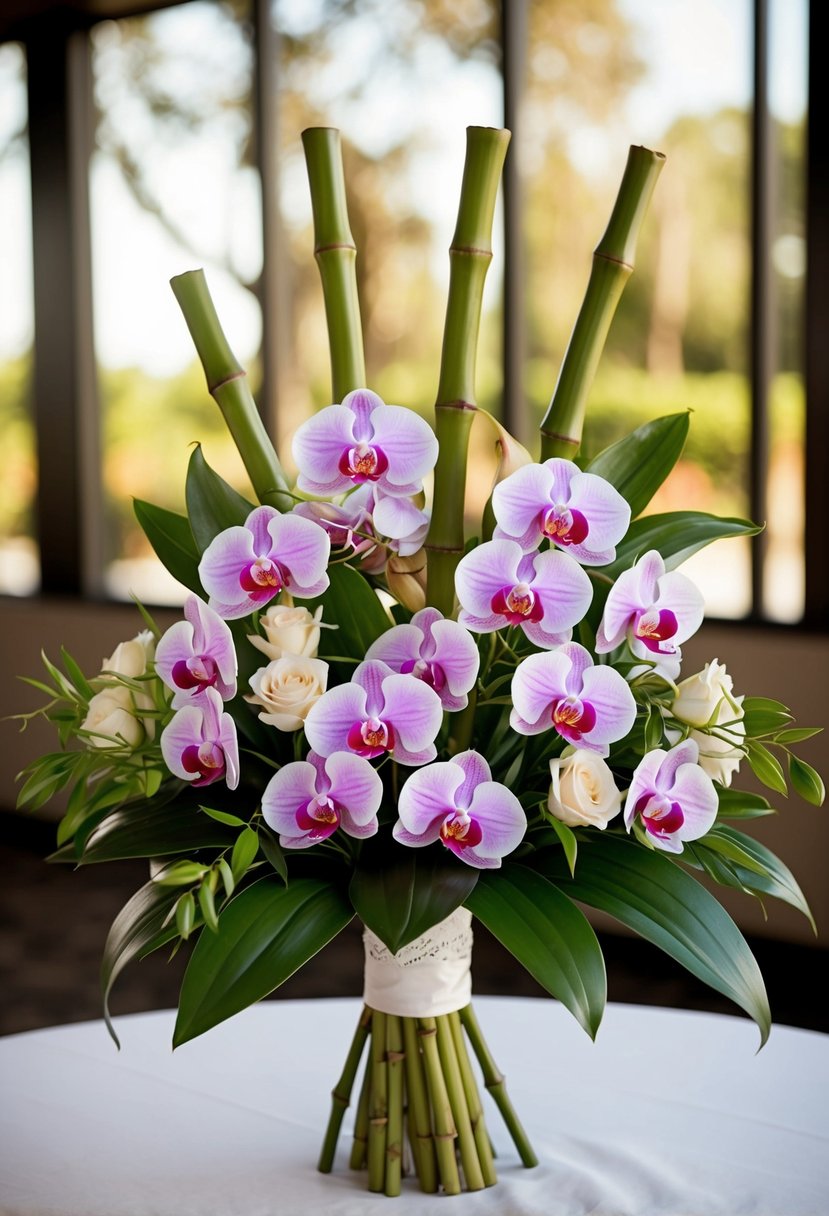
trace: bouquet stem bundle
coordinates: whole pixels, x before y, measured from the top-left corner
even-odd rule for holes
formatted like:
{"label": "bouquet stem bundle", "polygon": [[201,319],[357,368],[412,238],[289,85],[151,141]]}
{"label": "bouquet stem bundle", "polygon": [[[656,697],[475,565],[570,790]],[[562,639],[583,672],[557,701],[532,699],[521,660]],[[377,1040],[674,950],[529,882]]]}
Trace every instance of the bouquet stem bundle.
{"label": "bouquet stem bundle", "polygon": [[458,1012],[420,1018],[387,1014],[364,1005],[341,1075],[332,1093],[332,1108],[318,1164],[320,1172],[330,1173],[344,1115],[349,1105],[361,1059],[367,1056],[356,1112],[350,1161],[351,1169],[368,1169],[368,1190],[392,1196],[400,1194],[402,1174],[409,1158],[423,1192],[455,1194],[483,1189],[497,1182],[493,1151],[485,1121],[479,1088],[472,1068],[467,1041],[478,1060],[487,1090],[492,1094],[525,1166],[534,1166],[538,1161],[508,1096],[504,1079],[493,1060],[471,1005]]}

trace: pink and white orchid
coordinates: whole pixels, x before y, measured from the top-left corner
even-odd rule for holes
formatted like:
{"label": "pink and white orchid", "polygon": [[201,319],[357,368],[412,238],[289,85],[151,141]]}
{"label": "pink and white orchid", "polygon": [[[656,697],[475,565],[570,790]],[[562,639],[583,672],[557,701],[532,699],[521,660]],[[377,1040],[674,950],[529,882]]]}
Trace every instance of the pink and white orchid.
{"label": "pink and white orchid", "polygon": [[329,497],[369,481],[386,495],[407,496],[420,492],[423,478],[435,465],[438,449],[437,441],[430,426],[412,410],[384,403],[378,395],[366,389],[358,389],[348,394],[341,404],[330,405],[307,420],[295,433],[292,450],[300,474],[296,485],[302,492]]}
{"label": "pink and white orchid", "polygon": [[443,710],[458,711],[467,705],[469,692],[475,684],[480,660],[477,645],[465,627],[457,622],[446,619],[436,608],[426,607],[413,615],[410,623],[392,627],[372,644],[367,653],[367,660],[380,659],[396,672],[413,675],[427,684],[439,695]]}
{"label": "pink and white orchid", "polygon": [[172,705],[175,710],[198,701],[206,688],[216,688],[223,700],[234,698],[236,691],[237,661],[232,634],[224,620],[196,595],[189,595],[184,604],[184,620],[174,623],[159,640],[155,655],[155,669],[165,684],[174,691]]}
{"label": "pink and white orchid", "polygon": [[487,761],[478,753],[471,750],[457,754],[450,761],[433,764],[412,774],[401,790],[398,802],[399,818],[393,830],[394,838],[404,845],[417,847],[429,845],[438,840],[464,862],[478,868],[499,868],[503,857],[514,850],[522,840],[526,827],[526,817],[518,798],[503,784],[493,781]]}
{"label": "pink and white orchid", "polygon": [[382,780],[367,760],[352,753],[338,752],[324,758],[311,751],[306,760],[286,764],[271,778],[262,796],[262,813],[266,823],[279,835],[280,845],[289,848],[305,848],[325,839],[340,828],[350,836],[361,839],[376,834],[378,827],[377,814],[383,795]]}
{"label": "pink and white orchid", "polygon": [[167,766],[176,776],[199,787],[224,779],[230,789],[235,789],[239,781],[239,755],[235,723],[229,714],[224,711],[221,697],[215,688],[208,687],[203,692],[198,704],[186,705],[177,711],[162,733],[160,740],[162,755]]}
{"label": "pink and white orchid", "polygon": [[518,469],[494,488],[492,499],[493,510],[498,524],[494,536],[516,539],[524,551],[533,551],[545,539],[566,550],[580,563],[586,565],[604,565],[614,560],[616,545],[626,533],[630,520],[630,507],[618,491],[602,477],[580,471],[572,461],[555,457],[540,464],[528,464]]}
{"label": "pink and white orchid", "polygon": [[415,766],[429,763],[437,756],[434,741],[442,722],[442,709],[439,695],[424,682],[395,672],[385,662],[370,660],[359,664],[350,683],[331,688],[312,707],[305,721],[305,734],[313,750],[326,758],[338,751],[351,751],[370,759],[389,753],[398,763]]}
{"label": "pink and white orchid", "polygon": [[623,676],[609,666],[595,665],[589,652],[578,643],[569,642],[552,651],[530,655],[519,664],[513,677],[511,688],[513,704],[509,723],[516,732],[527,735],[540,733],[553,727],[570,744],[595,751],[603,757],[609,754],[609,744],[623,738],[632,728],[636,713],[636,702]]}
{"label": "pink and white orchid", "polygon": [[651,550],[643,555],[632,568],[619,576],[608,595],[601,623],[597,632],[595,649],[598,654],[612,651],[626,640],[633,654],[637,657],[654,662],[658,671],[674,680],[679,671],[681,654],[680,645],[695,633],[702,621],[704,613],[703,597],[693,582],[680,572],[666,572],[664,560],[657,550]]}
{"label": "pink and white orchid", "polygon": [[588,577],[577,563],[567,554],[554,550],[525,555],[517,541],[500,539],[481,544],[463,557],[456,570],[455,585],[461,609],[459,621],[473,632],[492,632],[506,625],[519,625],[530,640],[540,647],[552,648],[570,639],[573,626],[582,619],[592,599],[592,588]]}
{"label": "pink and white orchid", "polygon": [[259,506],[251,512],[243,525],[230,527],[217,535],[204,552],[199,567],[199,577],[210,598],[210,606],[224,619],[238,619],[265,605],[284,589],[299,598],[310,598],[321,594],[330,585],[326,571],[330,550],[330,541],[325,532],[310,521],[293,514],[283,515],[270,506]]}
{"label": "pink and white orchid", "polygon": [[633,774],[624,809],[624,821],[628,831],[637,817],[646,830],[649,838],[658,848],[675,853],[683,852],[683,842],[695,840],[705,835],[715,822],[718,806],[718,795],[711,779],[698,764],[699,750],[696,742],[688,738],[667,751],[655,750],[644,757]]}

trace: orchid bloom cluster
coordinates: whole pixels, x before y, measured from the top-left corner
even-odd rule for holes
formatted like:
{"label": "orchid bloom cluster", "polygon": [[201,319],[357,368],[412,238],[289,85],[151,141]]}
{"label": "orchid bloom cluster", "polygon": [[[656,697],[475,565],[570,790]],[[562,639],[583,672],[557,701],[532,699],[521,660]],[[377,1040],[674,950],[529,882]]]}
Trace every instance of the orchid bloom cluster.
{"label": "orchid bloom cluster", "polygon": [[[232,716],[223,707],[237,692],[237,645],[227,621],[252,620],[246,642],[269,661],[250,676],[244,697],[266,727],[305,735],[261,792],[262,817],[286,849],[302,849],[327,840],[338,831],[357,840],[376,834],[386,791],[380,772],[387,761],[412,773],[395,778],[396,842],[413,848],[440,841],[455,857],[476,868],[494,868],[522,842],[529,821],[518,794],[494,778],[486,758],[473,748],[440,759],[445,716],[477,709],[483,636],[498,633],[514,659],[510,682],[509,730],[524,738],[547,735],[551,784],[543,813],[566,824],[602,828],[615,816],[658,848],[677,853],[710,830],[719,803],[712,776],[727,785],[741,758],[740,705],[715,660],[705,695],[674,683],[680,669],[681,646],[702,623],[703,599],[688,577],[667,569],[658,551],[647,551],[612,583],[596,633],[594,651],[571,639],[594,599],[590,570],[611,564],[631,522],[628,503],[608,481],[559,458],[522,466],[496,485],[493,495],[494,534],[464,555],[456,570],[457,621],[428,606],[388,628],[370,644],[347,680],[328,687],[329,664],[317,655],[321,631],[338,625],[294,603],[324,595],[330,560],[351,559],[368,578],[378,578],[391,551],[407,555],[420,548],[430,520],[418,502],[438,452],[430,426],[415,414],[360,389],[301,425],[293,443],[301,499],[288,514],[260,505],[240,524],[218,533],[202,554],[198,573],[209,602],[190,596],[181,620],[158,641],[155,669],[171,693],[172,718],[161,733],[161,752],[172,774],[199,787],[223,779],[232,790],[240,780],[239,744]],[[670,750],[649,749],[620,789],[613,772],[611,749],[625,746],[637,721],[636,676],[657,678],[676,695],[665,713]],[[712,727],[728,721],[735,729],[720,735]],[[612,655],[628,656],[624,670],[613,665]],[[509,640],[524,636],[513,652]]]}

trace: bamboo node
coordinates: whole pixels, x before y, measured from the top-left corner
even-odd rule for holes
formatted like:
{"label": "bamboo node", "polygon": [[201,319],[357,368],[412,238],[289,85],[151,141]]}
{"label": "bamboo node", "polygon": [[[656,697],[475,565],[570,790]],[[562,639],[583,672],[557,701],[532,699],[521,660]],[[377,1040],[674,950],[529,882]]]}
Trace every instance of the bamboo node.
{"label": "bamboo node", "polygon": [[477,407],[475,403],[467,401],[461,398],[457,398],[449,401],[435,403],[435,410],[451,409],[465,410],[471,412],[477,412]]}
{"label": "bamboo node", "polygon": [[369,1120],[371,1126],[380,1127],[384,1127],[388,1124],[389,1120],[386,1116],[381,1116],[379,1117],[374,1117]]}
{"label": "bamboo node", "polygon": [[397,1051],[389,1050],[386,1054],[386,1059],[389,1064],[399,1063],[405,1059],[406,1051]]}
{"label": "bamboo node", "polygon": [[208,392],[212,395],[227,384],[246,378],[246,370],[240,369],[208,386]]}

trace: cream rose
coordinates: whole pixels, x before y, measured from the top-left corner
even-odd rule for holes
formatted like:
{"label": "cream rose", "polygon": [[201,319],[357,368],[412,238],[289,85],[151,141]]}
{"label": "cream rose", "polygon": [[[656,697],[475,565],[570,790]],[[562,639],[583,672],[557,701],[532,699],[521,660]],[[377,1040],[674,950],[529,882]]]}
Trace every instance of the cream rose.
{"label": "cream rose", "polygon": [[271,660],[277,660],[286,656],[315,657],[320,639],[320,623],[322,608],[318,608],[313,615],[304,607],[300,608],[284,605],[272,605],[260,617],[260,624],[266,636],[248,635],[248,640]]}
{"label": "cream rose", "polygon": [[155,642],[153,635],[148,629],[141,632],[132,640],[119,643],[112,655],[102,663],[102,673],[111,673],[129,678],[136,678],[145,674],[149,663],[154,656]]}
{"label": "cream rose", "polygon": [[262,721],[284,731],[293,731],[300,728],[311,708],[327,689],[328,664],[316,658],[286,655],[257,670],[249,682],[254,694],[245,698],[248,702],[262,707],[259,717]]}
{"label": "cream rose", "polygon": [[735,697],[733,693],[733,682],[724,665],[714,659],[700,672],[684,680],[678,686],[677,695],[671,707],[674,718],[693,727],[689,735],[699,746],[699,764],[709,777],[727,787],[740,766],[743,755],[740,745],[745,736],[743,696]]}
{"label": "cream rose", "polygon": [[90,700],[87,713],[81,728],[92,733],[88,741],[94,747],[105,749],[110,748],[137,747],[143,740],[145,732],[142,722],[136,715],[132,695],[125,685],[113,685],[95,694]]}
{"label": "cream rose", "polygon": [[[122,681],[132,681],[146,677],[155,652],[155,639],[151,631],[144,630],[130,640],[119,643],[110,657],[102,660],[101,673],[93,681],[93,685],[101,690],[90,699],[87,716],[83,728],[98,731],[104,735],[123,736],[129,746],[133,748],[143,741],[145,735],[153,739],[155,732],[155,720],[150,717],[142,717],[142,712],[153,710],[155,702],[151,694],[136,687],[129,687]],[[97,747],[115,747],[124,745],[106,739],[94,738],[90,742]],[[114,730],[109,723],[110,714],[118,725]],[[95,722],[93,726],[86,725],[91,721]]]}
{"label": "cream rose", "polygon": [[551,783],[548,799],[548,808],[551,814],[569,826],[592,826],[602,829],[621,809],[621,794],[617,788],[612,773],[604,760],[591,750],[566,748],[560,757],[550,761]]}

